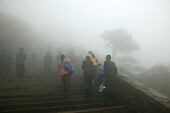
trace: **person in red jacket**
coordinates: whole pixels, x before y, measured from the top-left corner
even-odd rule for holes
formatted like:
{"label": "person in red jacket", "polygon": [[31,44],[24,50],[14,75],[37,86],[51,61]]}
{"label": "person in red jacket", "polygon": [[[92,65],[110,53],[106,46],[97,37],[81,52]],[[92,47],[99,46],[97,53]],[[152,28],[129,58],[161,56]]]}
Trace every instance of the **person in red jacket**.
{"label": "person in red jacket", "polygon": [[66,70],[65,71],[64,65],[66,61],[70,64],[71,67],[72,65],[72,63],[69,58],[65,58],[65,57],[66,56],[62,55],[61,54],[60,59],[58,62],[58,69],[60,73],[60,75],[62,79],[64,87],[64,92],[65,96],[69,96],[70,95],[70,91],[71,79],[71,73]]}

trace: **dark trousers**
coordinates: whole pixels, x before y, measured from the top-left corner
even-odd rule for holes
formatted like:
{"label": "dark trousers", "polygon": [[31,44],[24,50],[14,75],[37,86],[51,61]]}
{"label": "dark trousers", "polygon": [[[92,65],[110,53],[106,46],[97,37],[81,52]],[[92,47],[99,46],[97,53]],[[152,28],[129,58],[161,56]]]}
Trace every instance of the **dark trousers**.
{"label": "dark trousers", "polygon": [[1,66],[0,67],[0,75],[3,75],[5,71],[5,75],[9,75],[10,71],[10,66],[8,65],[3,65]]}
{"label": "dark trousers", "polygon": [[97,74],[97,66],[93,66],[93,76],[92,74],[93,78],[92,78],[94,81]]}
{"label": "dark trousers", "polygon": [[101,73],[98,77],[98,79],[96,76],[95,84],[97,87],[97,91],[99,91],[100,84],[103,83],[103,75]]}
{"label": "dark trousers", "polygon": [[92,94],[92,84],[93,76],[91,75],[85,74],[84,77],[86,90],[86,94],[87,96],[91,96]]}
{"label": "dark trousers", "polygon": [[16,67],[17,72],[17,76],[22,77],[24,75],[25,71],[25,64],[17,64]]}
{"label": "dark trousers", "polygon": [[49,75],[51,71],[51,65],[49,64],[50,65],[45,65],[44,73],[45,75]]}
{"label": "dark trousers", "polygon": [[70,95],[70,91],[71,79],[71,74],[66,74],[62,76],[62,79],[64,87],[64,93],[67,97],[68,96]]}
{"label": "dark trousers", "polygon": [[114,81],[110,80],[112,81],[107,81],[105,82],[106,88],[109,93],[109,95],[111,99],[115,99],[116,94],[115,91],[115,86]]}

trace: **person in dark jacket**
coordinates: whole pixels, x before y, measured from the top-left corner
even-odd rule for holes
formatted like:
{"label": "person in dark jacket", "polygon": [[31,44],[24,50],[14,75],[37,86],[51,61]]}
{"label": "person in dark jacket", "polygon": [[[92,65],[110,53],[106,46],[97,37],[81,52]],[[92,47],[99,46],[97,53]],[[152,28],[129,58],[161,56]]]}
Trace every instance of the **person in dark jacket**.
{"label": "person in dark jacket", "polygon": [[8,53],[6,49],[4,49],[3,52],[0,57],[0,75],[3,75],[4,73],[3,74],[4,70],[6,75],[8,75],[10,74],[10,67],[12,64],[12,56],[9,54]]}
{"label": "person in dark jacket", "polygon": [[115,94],[114,89],[114,81],[116,77],[117,73],[117,69],[115,63],[111,61],[111,56],[109,55],[106,56],[106,61],[104,63],[104,76],[106,88],[107,88],[110,94],[111,98],[115,99],[114,98]]}
{"label": "person in dark jacket", "polygon": [[52,61],[53,61],[52,56],[50,52],[47,52],[47,53],[44,58],[44,62],[45,70],[44,69],[45,75],[49,75],[50,74]]}
{"label": "person in dark jacket", "polygon": [[27,56],[24,52],[24,50],[21,46],[19,49],[19,53],[17,53],[16,60],[16,64],[17,76],[22,77],[23,77],[23,76],[25,72],[25,63]]}
{"label": "person in dark jacket", "polygon": [[93,73],[93,64],[90,60],[90,58],[91,57],[87,56],[86,57],[82,64],[82,68],[84,72],[84,77],[86,89],[86,97],[88,97],[92,95],[92,87]]}

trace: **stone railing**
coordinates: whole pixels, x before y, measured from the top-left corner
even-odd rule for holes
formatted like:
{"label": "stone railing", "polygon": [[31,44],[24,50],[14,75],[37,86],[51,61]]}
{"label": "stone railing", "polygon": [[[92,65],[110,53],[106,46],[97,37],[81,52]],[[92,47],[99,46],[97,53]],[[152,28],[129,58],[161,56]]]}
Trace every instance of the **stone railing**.
{"label": "stone railing", "polygon": [[135,113],[170,113],[170,102],[169,98],[161,94],[153,89],[147,87],[139,82],[134,80],[127,76],[123,74],[119,74],[116,78],[115,85],[115,89],[117,97],[122,101],[125,102],[130,110]]}

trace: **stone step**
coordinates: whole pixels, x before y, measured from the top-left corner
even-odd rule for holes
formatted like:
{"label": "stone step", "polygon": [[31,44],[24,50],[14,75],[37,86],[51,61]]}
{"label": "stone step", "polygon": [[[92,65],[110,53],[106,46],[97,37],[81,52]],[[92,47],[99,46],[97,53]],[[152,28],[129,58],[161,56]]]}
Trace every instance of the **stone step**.
{"label": "stone step", "polygon": [[[11,85],[7,86],[9,85],[3,86],[1,86],[0,89],[1,91],[6,90],[12,90],[27,89],[49,89],[50,87],[50,89],[54,88],[58,89],[59,88],[63,88],[63,84],[47,84],[43,85],[45,84],[41,85],[42,84],[33,85],[29,84],[31,85]],[[83,87],[84,88],[85,87],[84,84],[71,84],[71,86],[69,87],[74,88],[82,88]]]}
{"label": "stone step", "polygon": [[[44,85],[55,84],[53,85],[58,84],[62,84],[62,80],[56,80],[58,81],[54,80],[49,81],[47,80],[42,80],[36,81],[38,80],[34,80],[20,81],[15,80],[11,81],[6,81],[8,82],[4,81],[0,81],[0,88],[7,87],[11,87],[9,86],[14,87],[16,85],[21,85],[19,86],[24,85]],[[75,83],[74,84],[76,83],[79,84],[80,83],[84,83],[79,81],[73,80],[75,81],[71,81],[71,83]]]}
{"label": "stone step", "polygon": [[62,106],[62,104],[56,105],[54,101],[54,103],[36,103],[39,105],[35,105],[35,103],[33,107],[33,104],[31,107],[27,105],[26,108],[21,106],[20,108],[18,104],[16,107],[19,107],[19,109],[15,108],[13,109],[9,107],[8,106],[7,110],[3,108],[0,112],[7,113],[7,112],[24,113],[22,112],[27,113],[25,112],[32,113],[41,113],[39,112],[43,113],[55,111],[57,112],[62,111],[78,110],[84,109],[95,108],[105,107],[109,107],[113,106],[118,105],[117,103],[105,101],[94,102],[88,103],[91,101],[86,101],[83,103],[80,101],[75,101],[75,103],[73,104],[71,103],[70,105],[68,102],[68,104],[64,102]]}
{"label": "stone step", "polygon": [[108,99],[108,92],[104,91],[99,97],[98,88],[99,84],[93,84],[93,96],[89,98],[85,98],[85,87],[83,79],[81,77],[75,78],[77,77],[72,76],[71,89],[71,93],[69,97],[70,98],[66,98],[63,93],[63,86],[61,78],[56,76],[25,76],[21,78],[15,77],[1,79],[1,76],[0,79],[0,112],[6,113],[10,112],[17,113],[28,113],[40,113],[53,112],[68,111],[95,108],[107,107],[111,107],[119,105],[121,106],[123,105],[121,101],[117,101],[117,100],[113,101],[110,99]]}
{"label": "stone step", "polygon": [[100,102],[109,101],[109,99],[105,97],[99,98],[100,97],[96,98],[98,97],[92,97],[86,98],[88,97],[79,98],[75,98],[69,97],[69,100],[66,96],[65,99],[59,100],[40,101],[34,102],[33,101],[29,102],[24,102],[24,101],[20,103],[15,103],[11,104],[13,103],[5,104],[6,105],[2,104],[1,103],[0,108],[9,109],[14,109],[22,107],[30,107],[41,106],[60,105],[68,105],[72,104],[87,103]]}
{"label": "stone step", "polygon": [[[0,91],[0,96],[7,95],[12,95],[23,94],[27,94],[25,95],[30,94],[47,94],[52,93],[50,94],[54,93],[58,94],[63,93],[63,90],[65,89],[45,89],[35,90],[37,89],[31,90],[32,89],[28,90],[18,90],[14,91],[16,90],[9,91],[11,90],[7,91]],[[77,94],[80,93],[85,93],[86,92],[85,88],[81,89],[70,89],[70,92],[74,94],[77,93]],[[98,89],[94,89],[93,92],[93,93],[97,93],[98,91]]]}
{"label": "stone step", "polygon": [[[39,85],[32,85],[18,86],[13,86],[5,87],[5,86],[0,88],[0,92],[7,92],[12,91],[10,92],[15,91],[28,91],[26,90],[30,91],[32,90],[33,91],[37,90],[38,91],[46,91],[44,90],[48,91],[53,90],[54,91],[59,90],[59,91],[63,89],[64,88],[63,85],[59,84],[59,85],[54,84],[56,85],[43,85],[45,86],[41,85],[37,86]],[[85,88],[85,86],[83,85],[72,85],[70,86],[71,90],[84,90]],[[92,88],[96,89],[100,88],[99,87],[98,83],[97,85],[92,85]]]}
{"label": "stone step", "polygon": [[[42,93],[44,94],[40,93],[36,93],[32,92],[30,93],[21,93],[15,94],[17,93],[13,94],[5,94],[1,95],[3,94],[0,95],[0,99],[7,99],[22,98],[28,98],[32,97],[30,98],[43,97],[47,97],[52,96],[52,97],[56,96],[60,96],[64,95],[63,92],[59,92],[53,93],[55,92],[51,93]],[[74,96],[81,95],[85,95],[85,92],[71,92],[70,95]],[[104,92],[103,95],[107,94],[107,92]],[[94,95],[98,95],[98,93],[94,93]]]}
{"label": "stone step", "polygon": [[[57,112],[60,113],[129,113],[129,111],[127,107],[125,106],[114,106],[110,107],[106,107],[98,108],[89,109],[77,110],[69,111]],[[54,113],[58,113],[56,112],[51,112]]]}
{"label": "stone step", "polygon": [[[59,101],[63,100],[64,101],[68,99],[64,96],[55,96],[51,97],[51,96],[49,97],[36,97],[22,98],[14,98],[4,99],[0,99],[0,103],[1,103],[0,105],[15,104],[19,104],[25,102],[23,103],[38,102],[42,102],[55,101]],[[85,95],[71,95],[70,98],[73,99],[80,99],[85,98]],[[108,98],[104,97],[104,95],[94,95],[90,98],[93,99],[100,99],[102,96],[102,98],[106,98],[106,99]]]}
{"label": "stone step", "polygon": [[[56,87],[48,87],[50,88],[46,87],[46,88],[35,87],[33,88],[14,88],[10,89],[12,88],[8,89],[0,89],[0,95],[8,94],[6,95],[10,94],[8,95],[12,94],[16,94],[23,93],[21,94],[30,93],[34,93],[32,94],[37,93],[55,93],[59,92],[57,93],[63,92],[64,88],[62,87],[54,88]],[[85,90],[85,87],[81,86],[83,87],[72,87],[70,88],[71,92],[85,92],[86,88]],[[98,87],[93,87],[93,90],[94,92],[98,92],[99,87],[98,89]]]}

